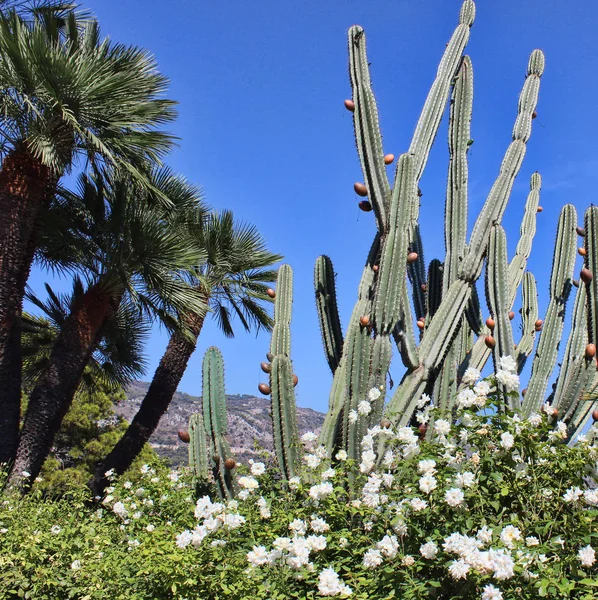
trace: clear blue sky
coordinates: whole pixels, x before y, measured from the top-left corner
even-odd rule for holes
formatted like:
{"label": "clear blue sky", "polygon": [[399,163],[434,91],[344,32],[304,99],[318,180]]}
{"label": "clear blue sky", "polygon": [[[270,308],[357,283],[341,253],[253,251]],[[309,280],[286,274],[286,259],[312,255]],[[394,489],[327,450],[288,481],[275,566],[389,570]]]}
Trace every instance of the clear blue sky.
{"label": "clear blue sky", "polygon": [[[295,271],[292,355],[300,381],[297,392],[300,405],[326,411],[331,377],[322,350],[315,311],[312,278],[314,260],[320,253],[330,254],[336,267],[342,321],[345,326],[353,305],[361,269],[374,232],[373,216],[358,211],[352,182],[362,179],[354,145],[351,117],[342,104],[351,95],[347,71],[346,31],[355,22],[366,29],[374,90],[377,96],[386,151],[397,155],[405,151],[441,55],[457,22],[460,0],[338,0],[197,2],[192,0],[90,0],[84,3],[98,16],[104,33],[116,40],[146,47],[156,55],[161,69],[171,80],[170,97],[179,102],[180,117],[172,129],[182,138],[179,149],[171,156],[170,165],[204,188],[208,202],[217,208],[232,208],[237,218],[254,223],[267,238],[271,249],[284,255]],[[583,0],[573,3],[554,0],[503,0],[499,2],[480,2],[467,53],[473,58],[475,91],[472,130],[475,142],[470,153],[470,222],[482,205],[509,141],[529,52],[537,47],[546,51],[547,67],[542,83],[538,113],[524,166],[515,188],[504,223],[513,255],[531,172],[540,171],[544,182],[538,226],[530,267],[538,279],[541,314],[545,310],[556,223],[561,205],[571,201],[580,211],[596,199],[598,183],[598,76],[598,3]],[[201,358],[208,345],[219,345],[226,359],[227,393],[256,393],[269,337],[240,334],[233,341],[225,340],[212,322],[205,329],[179,389],[192,394],[201,394]],[[423,192],[421,220],[426,258],[443,257],[443,214],[447,161],[446,123],[437,140],[421,186]],[[145,378],[150,379],[167,343],[166,333],[156,330],[148,346],[149,368]],[[36,270],[29,282],[40,290],[43,274]],[[390,372],[398,382],[403,369],[397,360]]]}

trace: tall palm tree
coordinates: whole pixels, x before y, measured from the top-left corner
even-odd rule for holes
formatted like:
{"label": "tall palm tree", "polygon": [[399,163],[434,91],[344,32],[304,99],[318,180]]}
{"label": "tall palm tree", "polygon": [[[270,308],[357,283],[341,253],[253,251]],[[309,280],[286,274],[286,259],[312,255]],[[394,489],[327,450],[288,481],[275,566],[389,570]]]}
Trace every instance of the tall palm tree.
{"label": "tall palm tree", "polygon": [[[199,236],[201,245],[207,253],[207,259],[193,271],[198,291],[202,294],[220,328],[227,337],[234,337],[232,322],[234,316],[238,317],[245,331],[271,329],[272,321],[262,303],[269,301],[266,283],[275,281],[277,271],[268,268],[283,258],[267,250],[264,239],[254,227],[245,225],[235,225],[232,212],[224,211],[220,215],[213,213]],[[191,336],[174,332],[138,411],[126,432],[112,451],[98,467],[89,485],[95,495],[100,495],[107,484],[106,471],[113,469],[120,475],[127,470],[157,427],[160,419],[167,409],[187,367],[188,362],[196,347],[196,342],[204,323],[205,315],[189,313],[183,317]]]}
{"label": "tall palm tree", "polygon": [[174,327],[177,314],[205,313],[206,306],[202,295],[184,279],[188,270],[206,255],[190,234],[205,218],[205,208],[201,202],[198,190],[166,169],[154,173],[152,186],[159,190],[162,196],[169,198],[172,208],[165,207],[156,197],[128,177],[111,179],[81,177],[79,195],[65,192],[65,202],[72,207],[73,220],[78,224],[70,230],[56,232],[56,238],[66,237],[70,242],[62,244],[70,255],[73,248],[79,248],[80,267],[87,280],[85,291],[73,302],[70,314],[63,322],[46,367],[31,392],[9,484],[26,489],[31,480],[37,476],[80,382],[85,368],[102,337],[106,324],[124,302],[130,302],[146,317],[159,317],[168,327]]}
{"label": "tall palm tree", "polygon": [[83,161],[102,169],[107,165],[124,170],[145,181],[145,165],[161,158],[172,146],[173,138],[157,129],[175,118],[173,102],[162,98],[168,80],[158,72],[154,58],[144,50],[111,42],[101,38],[98,22],[86,17],[80,19],[72,9],[59,14],[41,10],[23,17],[14,8],[0,11],[0,156],[2,163],[0,174],[0,386],[3,391],[0,401],[0,463],[12,460],[16,448],[20,410],[21,369],[19,320],[25,287],[37,243],[37,235],[41,217],[61,177]]}

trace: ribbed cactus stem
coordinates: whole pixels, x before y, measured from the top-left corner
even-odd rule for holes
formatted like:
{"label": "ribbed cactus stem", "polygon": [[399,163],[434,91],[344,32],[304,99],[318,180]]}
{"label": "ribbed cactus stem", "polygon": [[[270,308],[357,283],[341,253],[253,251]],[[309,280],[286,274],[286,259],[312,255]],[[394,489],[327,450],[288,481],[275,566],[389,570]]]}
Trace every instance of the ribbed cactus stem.
{"label": "ribbed cactus stem", "polygon": [[193,413],[189,420],[189,434],[190,438],[189,447],[189,463],[196,486],[207,483],[209,478],[209,449],[206,437],[206,433],[202,416],[200,413]]}
{"label": "ribbed cactus stem", "polygon": [[584,268],[588,270],[591,275],[590,281],[584,282],[580,280],[580,285],[585,285],[587,298],[588,337],[590,342],[594,344],[598,344],[598,207],[592,205],[585,213],[584,217],[585,241],[585,247],[586,253],[584,261]]}
{"label": "ribbed cactus stem", "polygon": [[334,268],[331,260],[328,256],[322,255],[315,261],[314,280],[316,303],[322,339],[327,360],[333,376],[339,364],[342,353],[343,337],[337,304]]}
{"label": "ribbed cactus stem", "polygon": [[515,352],[517,364],[517,372],[520,374],[529,356],[533,350],[536,331],[536,324],[539,314],[538,309],[537,288],[535,279],[532,273],[526,272],[523,278],[522,293],[522,307],[521,311],[522,321],[522,335]]}
{"label": "ribbed cactus stem", "polygon": [[373,207],[379,229],[383,230],[387,222],[390,199],[390,187],[383,158],[384,154],[379,125],[378,113],[375,98],[371,88],[368,60],[366,50],[366,37],[362,27],[354,26],[349,29],[349,69],[355,107],[354,116],[354,127],[356,144],[360,160],[369,199]]}
{"label": "ribbed cactus stem", "polygon": [[523,405],[524,414],[528,416],[539,409],[543,403],[548,381],[555,366],[564,325],[566,305],[570,292],[576,253],[576,230],[577,220],[575,208],[571,205],[566,205],[562,210],[559,220],[553,262],[550,286],[550,300],[532,368],[532,372]]}

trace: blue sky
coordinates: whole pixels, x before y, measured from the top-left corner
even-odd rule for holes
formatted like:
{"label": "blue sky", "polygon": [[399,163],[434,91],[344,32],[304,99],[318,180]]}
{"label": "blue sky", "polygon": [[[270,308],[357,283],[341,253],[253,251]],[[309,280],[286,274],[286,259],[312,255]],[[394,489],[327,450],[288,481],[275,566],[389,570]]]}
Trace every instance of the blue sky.
{"label": "blue sky", "polygon": [[[295,271],[292,355],[300,381],[297,391],[299,405],[326,411],[331,377],[322,350],[314,305],[313,264],[319,254],[330,254],[336,267],[341,320],[345,326],[356,297],[358,280],[374,231],[373,216],[359,211],[352,183],[362,179],[353,139],[352,121],[342,102],[351,95],[347,69],[346,31],[355,22],[365,27],[374,88],[379,106],[385,149],[397,155],[405,151],[444,48],[457,22],[460,0],[339,0],[195,2],[191,0],[92,0],[85,3],[99,18],[104,34],[118,41],[145,46],[156,55],[161,70],[171,79],[170,97],[178,101],[180,117],[171,129],[182,139],[169,164],[205,189],[206,200],[216,208],[232,208],[237,218],[255,224],[267,239],[271,249],[282,254]],[[541,315],[545,309],[556,224],[561,205],[570,202],[577,207],[581,224],[583,210],[595,200],[598,181],[598,113],[595,108],[598,95],[598,4],[587,0],[570,3],[554,0],[506,0],[480,3],[467,52],[473,60],[475,89],[470,158],[470,222],[475,218],[493,182],[510,137],[529,53],[536,47],[545,51],[547,63],[533,135],[504,220],[511,256],[515,247],[530,175],[537,169],[543,176],[542,207],[529,267],[538,279]],[[225,340],[214,323],[207,324],[179,389],[192,394],[201,394],[201,358],[208,345],[219,345],[225,357],[227,393],[255,393],[263,376],[259,367],[270,342],[267,334],[257,337],[239,332],[235,340]],[[421,222],[426,259],[444,257],[443,218],[447,162],[446,121],[437,139],[422,181]],[[149,367],[145,379],[150,379],[167,343],[167,333],[156,329],[148,346]],[[45,275],[35,268],[30,284],[39,291]],[[404,371],[397,360],[390,371],[397,382]]]}

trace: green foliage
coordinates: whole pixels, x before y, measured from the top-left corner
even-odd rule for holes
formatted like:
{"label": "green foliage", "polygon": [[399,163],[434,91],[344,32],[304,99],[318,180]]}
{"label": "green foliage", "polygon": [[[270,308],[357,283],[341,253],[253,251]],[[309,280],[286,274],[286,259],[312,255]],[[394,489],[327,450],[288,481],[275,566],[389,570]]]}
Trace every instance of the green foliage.
{"label": "green foliage", "polygon": [[[222,504],[201,497],[194,509],[188,476],[167,472],[158,465],[140,467],[135,485],[125,477],[112,483],[100,508],[89,504],[83,495],[74,493],[54,502],[34,494],[24,499],[10,498],[0,506],[0,598],[174,599],[197,598],[315,599],[325,595],[324,579],[331,568],[356,599],[417,599],[558,598],[580,600],[595,599],[597,562],[592,564],[591,548],[598,546],[598,492],[591,490],[591,473],[586,466],[598,460],[597,430],[575,447],[566,445],[561,428],[554,429],[547,414],[536,414],[524,422],[516,414],[495,412],[503,402],[493,379],[475,385],[476,406],[466,409],[461,396],[458,425],[437,418],[431,440],[420,440],[415,428],[371,429],[361,442],[365,449],[374,447],[381,436],[390,440],[383,467],[377,470],[365,452],[361,465],[340,454],[334,467],[314,443],[316,435],[304,436],[303,469],[284,487],[276,474],[257,462],[238,481],[243,490],[237,499]],[[350,477],[355,479],[354,493],[348,492],[343,482]],[[436,410],[429,405],[420,407],[424,416],[434,416]]]}

